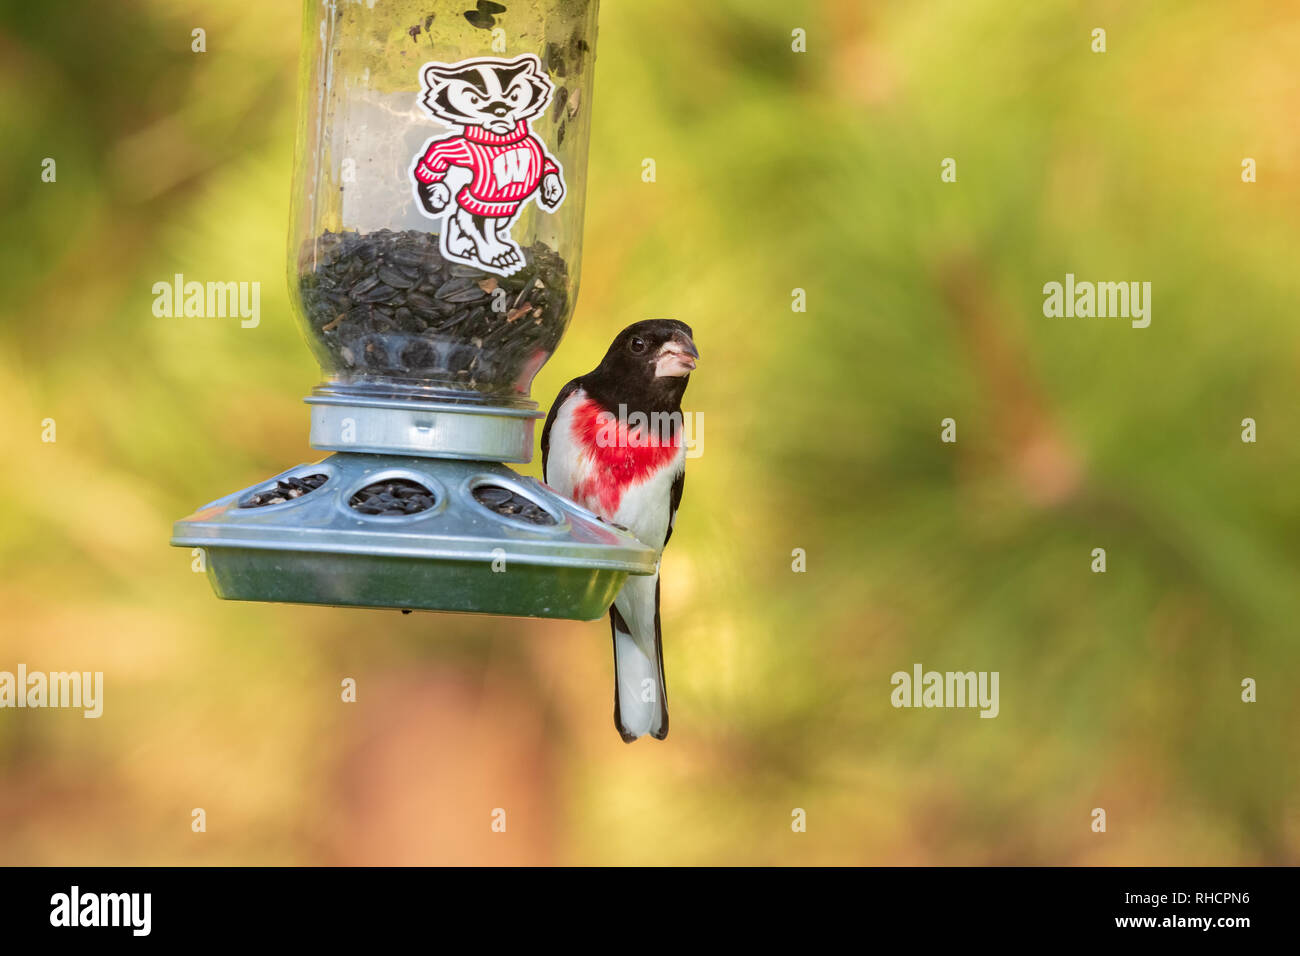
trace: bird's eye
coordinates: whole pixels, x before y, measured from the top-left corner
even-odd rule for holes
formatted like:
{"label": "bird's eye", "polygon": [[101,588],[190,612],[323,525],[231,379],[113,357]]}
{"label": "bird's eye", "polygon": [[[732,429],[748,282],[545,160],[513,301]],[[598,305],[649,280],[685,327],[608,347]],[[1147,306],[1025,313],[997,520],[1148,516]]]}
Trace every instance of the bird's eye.
{"label": "bird's eye", "polygon": [[638,336],[634,336],[630,340],[628,345],[629,351],[635,354],[640,354],[646,351],[647,345],[646,341],[642,338]]}

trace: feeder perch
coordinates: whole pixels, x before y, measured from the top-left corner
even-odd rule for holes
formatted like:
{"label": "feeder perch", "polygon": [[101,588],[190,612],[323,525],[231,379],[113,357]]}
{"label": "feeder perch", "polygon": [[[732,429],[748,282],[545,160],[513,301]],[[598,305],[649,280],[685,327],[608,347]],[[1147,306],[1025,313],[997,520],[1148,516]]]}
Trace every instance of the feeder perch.
{"label": "feeder perch", "polygon": [[544,485],[505,466],[531,460],[538,406],[530,397],[531,381],[556,348],[572,314],[578,288],[597,0],[544,0],[517,4],[380,0],[364,3],[307,0],[289,257],[293,304],[325,378],[311,393],[310,444],[333,454],[212,502],[174,525],[172,545],[206,549],[208,577],[219,598],[593,619],[604,614],[629,574],[653,574],[657,553]]}

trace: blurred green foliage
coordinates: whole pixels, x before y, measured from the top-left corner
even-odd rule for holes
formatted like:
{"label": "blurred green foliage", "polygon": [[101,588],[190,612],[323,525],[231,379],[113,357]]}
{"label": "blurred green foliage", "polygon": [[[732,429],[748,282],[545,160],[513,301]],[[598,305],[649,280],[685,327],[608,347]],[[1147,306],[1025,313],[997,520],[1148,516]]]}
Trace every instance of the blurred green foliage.
{"label": "blurred green foliage", "polygon": [[[283,276],[300,27],[298,5],[141,1],[9,5],[0,24],[1,183],[0,425],[9,462],[0,475],[0,668],[104,670],[105,714],[0,711],[0,863],[659,862],[698,863],[1298,863],[1300,468],[1295,258],[1300,202],[1300,21],[1275,3],[1015,4],[1001,0],[605,3],[599,47],[582,292],[571,332],[533,389],[544,407],[563,381],[593,366],[618,328],[643,317],[672,316],[692,324],[705,359],[686,397],[706,425],[664,571],[664,623],[673,730],[667,744],[622,745],[610,724],[610,661],[605,625],[219,603],[168,538],[171,522],[201,503],[312,458],[301,397],[317,377],[290,311]],[[892,709],[889,676],[918,662],[938,670],[999,670],[1002,714]],[[262,283],[262,324],[153,317],[151,285],[174,275]],[[1043,317],[1041,286],[1070,272],[1083,279],[1152,281],[1153,323]],[[493,807],[512,814],[507,835],[488,830]],[[339,681],[357,679],[358,703],[340,703]],[[1108,810],[1108,833],[1090,832],[1092,807]],[[1089,573],[1094,547],[1108,550],[1107,574]],[[1242,157],[1258,160],[1259,182],[1240,181]],[[1258,680],[1258,703],[1240,702],[1242,678]],[[808,833],[790,832],[792,808],[808,810]],[[1242,418],[1258,420],[1259,442],[1239,440]],[[957,183],[940,182],[942,158],[957,159]],[[957,444],[938,441],[945,417],[957,420]],[[1108,53],[1089,50],[1096,26],[1108,30]],[[207,833],[190,832],[193,807],[207,810]],[[190,52],[193,28],[207,30],[207,53]],[[40,181],[43,158],[57,159],[57,183]],[[792,549],[807,549],[807,573],[791,572]],[[791,52],[793,28],[807,30],[807,53]],[[807,290],[808,312],[791,311],[794,288]],[[57,421],[57,443],[40,441],[45,418]]]}

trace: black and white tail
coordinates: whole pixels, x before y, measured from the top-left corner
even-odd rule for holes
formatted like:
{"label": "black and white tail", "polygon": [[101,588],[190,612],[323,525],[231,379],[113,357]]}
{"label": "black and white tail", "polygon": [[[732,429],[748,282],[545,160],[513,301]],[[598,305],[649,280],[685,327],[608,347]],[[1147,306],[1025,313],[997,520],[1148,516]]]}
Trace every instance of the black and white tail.
{"label": "black and white tail", "polygon": [[646,734],[662,741],[668,733],[668,717],[663,666],[659,603],[659,577],[658,573],[651,576],[629,576],[610,610],[615,663],[615,724],[624,741],[629,743]]}

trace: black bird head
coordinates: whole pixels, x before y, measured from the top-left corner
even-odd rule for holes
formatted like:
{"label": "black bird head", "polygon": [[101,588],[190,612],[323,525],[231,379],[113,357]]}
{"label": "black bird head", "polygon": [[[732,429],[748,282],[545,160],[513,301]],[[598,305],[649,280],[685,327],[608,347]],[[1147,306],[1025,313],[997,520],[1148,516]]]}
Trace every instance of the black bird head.
{"label": "black bird head", "polygon": [[699,358],[690,327],[677,320],[656,319],[637,322],[623,330],[614,340],[599,366],[582,380],[584,387],[591,396],[611,410],[621,403],[633,411],[677,411],[690,376]]}

